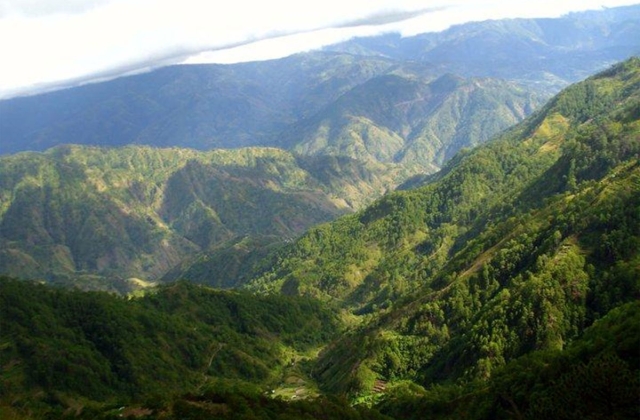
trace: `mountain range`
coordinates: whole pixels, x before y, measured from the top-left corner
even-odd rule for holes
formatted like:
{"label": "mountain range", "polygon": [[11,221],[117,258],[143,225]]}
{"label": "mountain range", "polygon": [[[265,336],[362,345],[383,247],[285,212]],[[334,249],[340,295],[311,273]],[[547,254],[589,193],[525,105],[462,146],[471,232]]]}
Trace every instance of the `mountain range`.
{"label": "mountain range", "polygon": [[[355,40],[321,51],[268,62],[225,66],[178,66],[98,84],[0,102],[0,283],[0,418],[195,418],[305,418],[350,419],[637,418],[640,414],[640,132],[640,58],[633,57],[607,67],[612,60],[637,53],[638,6],[569,15],[560,19],[490,21],[457,26],[439,34]],[[546,98],[589,69],[605,69]],[[484,45],[488,54],[468,54]],[[489,75],[491,60],[501,66]]]}
{"label": "mountain range", "polygon": [[[319,394],[348,396],[351,402],[374,410],[368,415],[395,418],[491,418],[512,416],[572,418],[578,416],[633,418],[638,413],[640,326],[638,278],[640,263],[640,59],[634,58],[566,89],[529,118],[482,146],[458,153],[441,171],[414,189],[389,193],[364,209],[315,228],[249,267],[247,292],[221,292],[179,281],[128,300],[113,295],[54,289],[30,282],[2,279],[0,315],[2,374],[0,408],[17,418],[35,413],[66,414],[81,418],[109,417],[123,401],[151,418],[250,418],[268,410],[318,412]],[[328,418],[368,416],[335,399],[324,414]],[[281,402],[276,410],[265,391],[288,399],[311,398],[302,407]],[[75,148],[50,151],[67,157]],[[100,158],[119,156],[100,149]]]}
{"label": "mountain range", "polygon": [[0,101],[0,153],[13,153],[25,150],[42,150],[64,143],[105,146],[144,145],[159,147],[186,147],[200,150],[247,147],[279,147],[299,154],[344,156],[359,160],[406,164],[416,172],[433,172],[459,147],[470,146],[486,141],[490,136],[524,118],[548,97],[501,80],[469,79],[448,75],[437,78],[421,69],[410,69],[402,63],[384,59],[318,52],[262,63],[170,67],[150,73],[38,96]]}
{"label": "mountain range", "polygon": [[167,271],[185,259],[236,238],[245,236],[262,237],[280,241],[297,236],[309,227],[332,219],[363,205],[393,186],[405,171],[397,166],[369,163],[365,165],[348,158],[325,156],[297,157],[280,149],[254,148],[200,152],[188,149],[160,149],[136,146],[109,149],[83,146],[59,146],[42,153],[23,153],[0,157],[0,272],[17,277],[44,279],[53,282],[73,282],[99,288],[131,278],[156,281]]}
{"label": "mountain range", "polygon": [[462,147],[474,146],[525,117],[561,88],[640,51],[640,7],[630,6],[594,12],[575,13],[557,19],[523,19],[477,22],[455,26],[444,32],[404,38],[389,36],[354,40],[319,52],[304,53],[277,60],[229,65],[172,66],[140,75],[39,95],[0,101],[0,155],[27,150],[41,151],[62,143],[110,146],[133,144],[201,149],[273,146],[305,154],[327,154],[405,163],[414,166],[416,171],[433,172]]}
{"label": "mountain range", "polygon": [[[274,245],[302,233],[307,228],[348,211],[354,211],[401,184],[410,186],[438,170],[461,149],[474,147],[522,119],[541,106],[553,90],[583,75],[577,70],[597,68],[640,49],[633,35],[639,28],[640,14],[638,6],[569,15],[558,19],[503,20],[464,24],[438,34],[427,34],[404,39],[389,37],[356,40],[319,52],[306,53],[272,61],[226,65],[173,66],[147,73],[45,94],[0,101],[0,154],[13,154],[27,149],[45,153],[2,156],[3,179],[0,214],[0,256],[2,273],[23,277],[67,279],[69,275],[99,276],[88,283],[99,284],[107,276],[114,279],[138,278],[147,281],[174,279],[195,263],[205,283],[233,285],[245,282],[231,276],[208,281],[210,251],[232,253],[236,266],[246,263],[266,243]],[[202,166],[195,152],[152,152],[148,147],[177,147],[205,151],[219,148],[240,149],[275,155],[275,150],[260,152],[255,147],[279,148],[288,171],[307,173],[292,201],[278,190],[289,181],[261,173],[263,166],[238,173],[239,168],[219,168],[219,159]],[[105,147],[125,147],[122,158],[101,162],[93,157],[103,152],[92,147],[47,149],[65,144]],[[545,73],[534,72],[522,79],[523,52],[536,46],[532,58]],[[477,55],[468,55],[468,49],[483,50],[482,58],[501,61],[499,66],[479,65]],[[110,163],[116,165],[123,180],[112,186]],[[158,169],[171,171],[160,175],[148,161],[167,158],[173,163],[162,162]],[[66,164],[59,160],[73,160],[76,176],[66,176]],[[455,61],[439,56],[444,50],[456,57]],[[550,87],[545,81],[551,73],[557,83]],[[503,75],[486,71],[489,67],[502,69]],[[127,154],[149,157],[128,161]],[[249,234],[241,250],[235,245]],[[89,181],[95,171],[101,181]],[[580,56],[578,63],[567,58]],[[110,196],[115,189],[121,197]]]}
{"label": "mountain range", "polygon": [[468,23],[454,26],[441,32],[426,33],[411,37],[402,37],[395,35],[361,38],[326,47],[331,51],[411,61],[427,64],[444,72],[449,72],[463,76],[490,77],[516,81],[524,85],[555,93],[566,85],[583,79],[607,66],[639,53],[638,44],[640,8],[636,5],[592,11],[575,12],[556,18],[530,19],[506,19]]}

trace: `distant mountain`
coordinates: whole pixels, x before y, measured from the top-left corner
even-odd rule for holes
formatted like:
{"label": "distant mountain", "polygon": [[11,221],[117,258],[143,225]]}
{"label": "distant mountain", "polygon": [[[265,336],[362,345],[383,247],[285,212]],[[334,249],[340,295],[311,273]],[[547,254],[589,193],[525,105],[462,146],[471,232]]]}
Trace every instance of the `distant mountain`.
{"label": "distant mountain", "polygon": [[167,271],[182,260],[239,236],[272,236],[281,240],[295,237],[311,226],[329,220],[363,205],[393,186],[403,173],[401,168],[374,163],[363,165],[347,158],[319,157],[299,158],[278,149],[241,149],[230,151],[197,152],[185,149],[157,149],[135,146],[108,149],[76,146],[60,146],[43,153],[23,153],[0,158],[0,273],[23,278],[43,279],[91,288],[109,288],[106,279],[121,281],[131,277],[156,281]]}
{"label": "distant mountain", "polygon": [[202,150],[251,146],[274,146],[305,155],[344,156],[360,160],[406,163],[413,173],[433,172],[458,149],[483,142],[490,136],[525,117],[548,97],[506,82],[486,79],[463,79],[449,74],[435,80],[429,66],[417,66],[375,57],[371,58],[332,53],[308,53],[274,61],[234,65],[186,66],[170,67],[150,73],[33,97],[0,101],[0,153],[11,153],[22,150],[42,150],[64,143],[119,147],[129,144],[188,147]]}
{"label": "distant mountain", "polygon": [[198,149],[229,148],[272,145],[277,134],[290,123],[313,113],[356,85],[387,70],[395,62],[378,58],[367,59],[329,53],[314,53],[265,62],[227,65],[172,66],[148,73],[46,94],[0,101],[0,154],[29,150],[43,150],[64,143],[106,146],[121,146],[131,144],[188,147]]}
{"label": "distant mountain", "polygon": [[522,84],[555,93],[567,84],[576,82],[608,66],[640,53],[640,4],[596,11],[576,12],[557,18],[493,20],[456,25],[442,32],[423,34],[411,37],[392,35],[356,39],[325,48],[330,51],[344,52],[364,56],[415,61],[433,66],[441,72],[450,72],[467,77],[495,77],[518,82]]}
{"label": "distant mountain", "polygon": [[472,147],[485,141],[498,132],[518,122],[543,103],[545,97],[520,88],[514,84],[492,79],[464,79],[449,73],[431,81],[393,74],[373,78],[351,90],[317,114],[294,125],[283,137],[295,152],[305,155],[327,154],[351,156],[358,159],[400,163],[407,167],[415,168],[414,172],[433,172],[461,148]]}
{"label": "distant mountain", "polygon": [[330,47],[326,51],[301,54],[278,60],[228,65],[172,66],[145,74],[34,96],[0,101],[0,155],[27,150],[43,151],[56,145],[69,143],[112,147],[133,144],[167,147],[185,147],[203,150],[257,146],[275,146],[300,153],[334,155],[408,163],[414,172],[431,173],[462,147],[475,146],[526,115],[559,89],[613,63],[640,52],[640,6],[631,6],[594,12],[576,13],[555,19],[520,19],[478,22],[455,26],[444,32],[405,38],[391,36],[361,39]]}
{"label": "distant mountain", "polygon": [[[509,361],[534,351],[561,351],[596,320],[618,306],[640,298],[638,287],[640,244],[640,59],[632,59],[566,89],[531,117],[486,144],[456,155],[445,168],[417,189],[389,193],[360,212],[314,228],[276,255],[250,286],[255,291],[317,297],[362,319],[362,325],[322,351],[314,373],[325,390],[355,395],[373,395],[377,383],[401,385],[405,380],[428,387],[435,383],[479,383],[478,388]],[[638,367],[638,354],[624,356]]]}

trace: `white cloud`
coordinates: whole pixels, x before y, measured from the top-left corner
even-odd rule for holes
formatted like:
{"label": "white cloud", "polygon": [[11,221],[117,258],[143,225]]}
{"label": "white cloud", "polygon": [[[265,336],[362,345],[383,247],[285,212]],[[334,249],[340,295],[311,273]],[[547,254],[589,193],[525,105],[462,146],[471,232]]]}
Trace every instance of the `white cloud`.
{"label": "white cloud", "polygon": [[108,3],[112,0],[75,0],[53,1],[31,0],[0,0],[0,18],[19,15],[25,17],[32,17],[45,16],[54,14],[73,13],[82,13]]}
{"label": "white cloud", "polygon": [[352,0],[340,2],[316,2],[281,0],[262,2],[238,0],[223,3],[194,0],[0,0],[0,55],[3,64],[0,68],[0,98],[45,88],[109,77],[171,63],[212,61],[229,62],[271,58],[318,47],[358,36],[394,31],[410,34],[443,29],[452,24],[472,20],[507,17],[557,15],[572,10],[635,3],[621,0],[544,1],[536,0],[515,2],[454,0]]}

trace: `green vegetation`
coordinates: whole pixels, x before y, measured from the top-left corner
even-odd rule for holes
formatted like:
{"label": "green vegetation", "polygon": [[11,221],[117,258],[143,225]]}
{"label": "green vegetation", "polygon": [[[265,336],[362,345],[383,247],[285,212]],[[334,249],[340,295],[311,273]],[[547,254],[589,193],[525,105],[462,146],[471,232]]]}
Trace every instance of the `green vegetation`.
{"label": "green vegetation", "polygon": [[187,391],[199,392],[225,378],[228,382],[249,381],[263,391],[276,386],[292,363],[332,338],[340,328],[336,316],[312,300],[279,296],[261,297],[239,292],[221,292],[183,282],[160,288],[140,298],[128,299],[100,292],[83,292],[60,289],[1,277],[0,282],[0,387],[0,406],[10,405],[25,413],[41,409],[62,410],[73,405],[110,404],[128,404],[133,401],[143,402],[161,394],[168,400]]}
{"label": "green vegetation", "polygon": [[176,419],[289,419],[293,420],[305,419],[366,420],[391,420],[385,416],[374,410],[363,407],[351,407],[346,399],[333,396],[325,396],[312,400],[286,401],[261,394],[247,386],[241,387],[227,383],[221,383],[197,395],[187,395],[175,401],[157,418],[171,420]]}
{"label": "green vegetation", "polygon": [[284,245],[281,238],[277,236],[237,237],[209,248],[205,251],[197,254],[191,258],[187,258],[167,272],[161,279],[161,283],[168,283],[183,279],[187,279],[191,282],[208,285],[216,288],[227,289],[239,288],[249,281],[255,273],[264,268],[265,260],[268,256]]}
{"label": "green vegetation", "polygon": [[640,415],[638,400],[640,393],[640,370],[638,352],[640,348],[640,304],[636,301],[616,308],[585,331],[583,336],[569,345],[562,351],[556,350],[534,351],[516,359],[497,369],[488,381],[476,381],[464,384],[452,384],[435,386],[425,389],[414,385],[400,384],[390,390],[377,407],[384,413],[394,418],[409,419],[475,419],[508,418],[536,419],[541,418],[567,419],[636,418]]}
{"label": "green vegetation", "polygon": [[362,160],[401,163],[404,167],[411,168],[413,173],[431,173],[438,169],[461,148],[474,146],[484,142],[500,131],[520,121],[534,109],[538,108],[547,97],[521,88],[512,83],[488,79],[466,79],[449,74],[433,79],[395,73],[374,78],[354,88],[328,107],[312,117],[295,125],[284,137],[296,152],[307,155],[346,155]]}
{"label": "green vegetation", "polygon": [[[304,229],[296,214],[335,214],[349,205],[309,192],[311,184],[335,192],[340,172],[351,173],[357,184],[374,176],[343,157],[298,158],[274,149],[255,149],[201,154],[186,150],[57,148],[43,154],[25,154],[5,159],[0,180],[0,224],[5,264],[17,262],[34,271],[43,260],[55,273],[81,268],[87,277],[96,274],[91,265],[108,267],[109,258],[125,259],[141,248],[152,262],[156,246],[169,256],[171,249],[211,250],[175,267],[167,279],[189,276],[212,285],[230,288],[248,280],[244,291],[218,291],[183,281],[149,289],[135,297],[63,289],[5,278],[0,279],[0,415],[11,418],[112,418],[126,415],[160,419],[205,418],[469,418],[637,418],[640,411],[640,58],[630,59],[565,90],[534,115],[483,146],[458,153],[439,174],[412,181],[416,188],[387,194],[360,211],[317,226],[282,246],[279,238]],[[74,245],[79,238],[116,251],[106,257],[93,247]],[[245,204],[258,218],[228,217]],[[154,230],[137,229],[138,223],[148,223]],[[76,217],[83,222],[62,229]],[[54,186],[63,193],[51,200]],[[122,237],[121,248],[112,247]]]}
{"label": "green vegetation", "polygon": [[[295,237],[312,225],[330,220],[365,204],[395,184],[402,171],[396,166],[321,157],[299,158],[278,149],[242,149],[227,151],[198,152],[185,149],[158,149],[134,146],[118,149],[110,149],[75,146],[61,146],[42,153],[25,153],[0,158],[0,273],[23,278],[44,279],[51,283],[79,285],[84,288],[107,288],[124,292],[132,288],[129,277],[155,281],[186,258],[221,246],[227,241],[246,236],[269,236],[282,240]],[[220,285],[226,281],[211,279]]]}
{"label": "green vegetation", "polygon": [[640,60],[633,59],[566,90],[536,115],[485,146],[460,154],[422,188],[389,194],[358,213],[312,229],[292,245],[280,251],[266,270],[250,284],[255,291],[315,296],[360,316],[361,326],[324,349],[313,372],[325,391],[369,396],[378,381],[389,383],[408,380],[427,387],[436,383],[486,381],[506,363],[535,350],[561,350],[580,337],[585,328],[617,306],[636,299],[640,292],[640,200],[639,134]]}

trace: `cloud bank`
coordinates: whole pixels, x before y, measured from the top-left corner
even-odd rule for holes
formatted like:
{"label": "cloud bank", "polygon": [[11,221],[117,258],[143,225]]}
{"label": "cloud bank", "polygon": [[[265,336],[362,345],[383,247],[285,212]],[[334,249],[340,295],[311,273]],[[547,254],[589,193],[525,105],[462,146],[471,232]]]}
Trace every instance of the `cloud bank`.
{"label": "cloud bank", "polygon": [[352,0],[340,2],[314,2],[279,0],[259,2],[244,0],[220,3],[195,0],[0,0],[0,94],[3,98],[109,78],[175,63],[234,62],[273,58],[320,47],[356,36],[365,36],[388,32],[399,32],[407,35],[444,29],[452,24],[494,18],[556,16],[570,11],[636,3],[622,0],[578,1],[561,1],[528,0],[516,2],[457,0]]}

